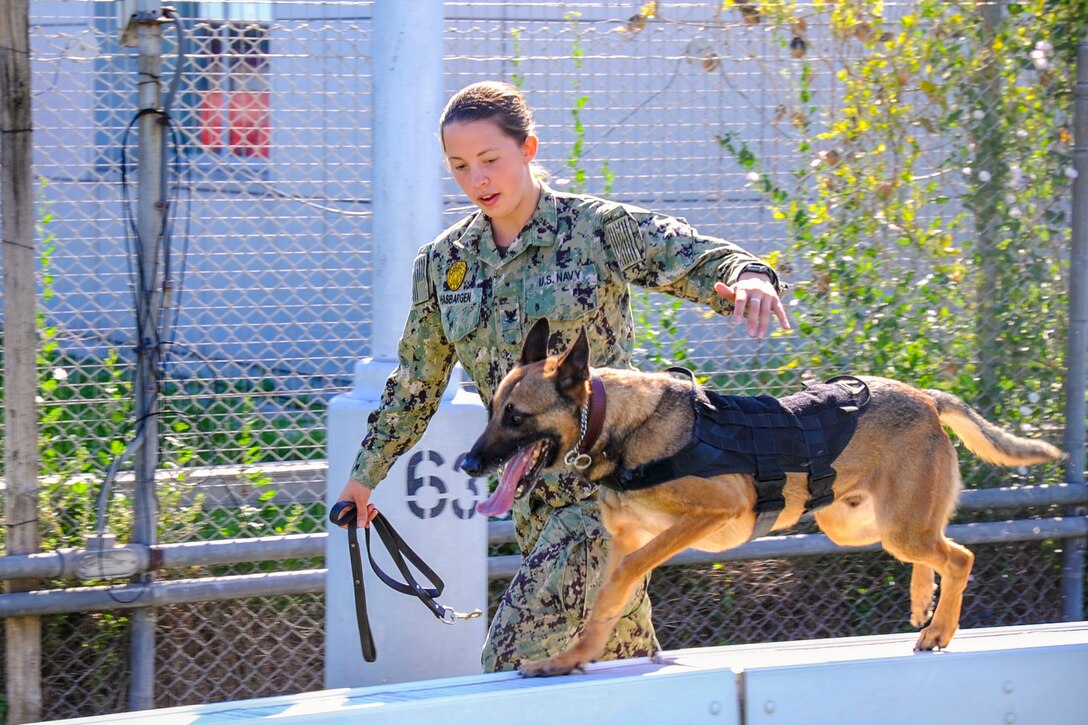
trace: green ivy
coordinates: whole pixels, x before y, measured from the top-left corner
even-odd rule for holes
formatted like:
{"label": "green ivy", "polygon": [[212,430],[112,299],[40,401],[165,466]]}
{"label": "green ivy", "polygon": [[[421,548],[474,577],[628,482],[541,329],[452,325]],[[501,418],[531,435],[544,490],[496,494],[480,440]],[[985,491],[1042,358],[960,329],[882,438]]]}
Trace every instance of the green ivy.
{"label": "green ivy", "polygon": [[567,165],[571,175],[569,190],[573,193],[583,193],[586,189],[587,174],[581,162],[585,151],[586,132],[581,115],[583,109],[589,101],[589,97],[581,93],[580,77],[585,49],[582,43],[582,34],[578,20],[581,14],[577,12],[568,12],[565,18],[572,28],[574,34],[571,49],[571,56],[574,68],[571,85],[577,97],[571,111],[574,133],[574,138],[567,160]]}
{"label": "green ivy", "polygon": [[[795,283],[800,332],[808,339],[806,367],[822,372],[851,370],[897,377],[918,385],[950,389],[1008,425],[1053,437],[1062,415],[1067,303],[1072,101],[1076,45],[1088,20],[1088,2],[1038,0],[1007,5],[920,0],[911,12],[896,18],[885,16],[883,3],[854,1],[776,4],[777,16],[762,18],[793,58],[793,101],[781,110],[804,164],[788,173],[771,173],[739,133],[721,134],[718,142],[733,156],[788,231],[791,245],[781,264]],[[831,62],[837,85],[836,99],[817,97],[815,55],[822,70]],[[810,27],[827,27],[826,47],[813,47]]]}

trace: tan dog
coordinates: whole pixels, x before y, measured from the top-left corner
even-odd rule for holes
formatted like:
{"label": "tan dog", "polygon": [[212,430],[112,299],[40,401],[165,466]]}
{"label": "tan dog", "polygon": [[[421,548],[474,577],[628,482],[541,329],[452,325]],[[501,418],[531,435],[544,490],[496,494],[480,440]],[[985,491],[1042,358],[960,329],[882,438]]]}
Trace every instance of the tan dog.
{"label": "tan dog", "polygon": [[[955,396],[937,390],[919,390],[891,379],[865,378],[872,400],[858,415],[856,432],[835,462],[834,502],[814,513],[819,528],[835,543],[854,547],[878,542],[897,559],[912,564],[910,623],[922,629],[915,650],[946,648],[958,628],[963,594],[975,556],[943,534],[961,487],[956,451],[942,426],[951,428],[971,452],[992,464],[1017,466],[1060,460],[1065,454],[1045,442],[1020,438],[991,424]],[[582,473],[591,481],[600,481],[620,466],[629,469],[672,455],[689,443],[694,419],[691,382],[671,374],[589,367],[589,346],[584,332],[563,356],[547,356],[548,322],[541,319],[527,336],[518,365],[501,381],[490,404],[490,421],[461,465],[474,476],[506,464],[497,492],[478,509],[491,516],[506,513],[515,497],[529,491],[541,469],[573,464],[580,453],[591,461]],[[521,663],[520,672],[526,676],[566,674],[598,657],[635,589],[647,573],[689,547],[718,553],[746,542],[754,530],[756,493],[751,474],[725,474],[707,478],[688,476],[633,492],[601,487],[599,494],[603,521],[613,541],[603,581],[583,633],[568,650],[543,661]],[[806,473],[789,473],[784,490],[785,504],[773,528],[792,527],[803,513],[808,493]],[[607,401],[599,434],[589,450],[578,449],[584,441],[592,378],[599,378]],[[935,590],[935,572],[941,576],[940,600],[929,618]]]}

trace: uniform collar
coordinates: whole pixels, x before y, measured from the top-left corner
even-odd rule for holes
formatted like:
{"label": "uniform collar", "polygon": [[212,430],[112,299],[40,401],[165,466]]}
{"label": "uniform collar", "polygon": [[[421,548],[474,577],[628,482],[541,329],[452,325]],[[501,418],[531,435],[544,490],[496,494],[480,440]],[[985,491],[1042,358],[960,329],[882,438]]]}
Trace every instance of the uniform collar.
{"label": "uniform collar", "polygon": [[558,213],[555,193],[545,184],[541,183],[541,193],[536,210],[513,244],[503,256],[494,243],[490,222],[482,212],[478,211],[470,222],[468,227],[456,243],[463,247],[475,249],[480,260],[489,266],[497,268],[513,260],[531,246],[549,246],[554,245],[558,229],[557,222]]}

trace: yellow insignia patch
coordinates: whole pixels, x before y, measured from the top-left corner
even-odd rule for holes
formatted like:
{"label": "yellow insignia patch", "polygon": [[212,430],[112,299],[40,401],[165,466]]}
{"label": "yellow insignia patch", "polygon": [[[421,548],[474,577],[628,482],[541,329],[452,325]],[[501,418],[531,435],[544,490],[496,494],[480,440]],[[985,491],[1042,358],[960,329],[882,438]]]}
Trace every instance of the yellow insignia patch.
{"label": "yellow insignia patch", "polygon": [[446,281],[448,290],[457,291],[463,283],[467,270],[467,263],[464,261],[457,261],[449,268]]}

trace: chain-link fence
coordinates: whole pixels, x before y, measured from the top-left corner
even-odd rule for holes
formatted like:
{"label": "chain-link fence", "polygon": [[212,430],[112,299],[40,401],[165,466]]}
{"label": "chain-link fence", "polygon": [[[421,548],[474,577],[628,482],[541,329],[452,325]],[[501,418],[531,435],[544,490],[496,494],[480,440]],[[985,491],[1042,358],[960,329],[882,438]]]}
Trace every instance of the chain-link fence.
{"label": "chain-link fence", "polygon": [[[843,371],[890,374],[959,393],[1004,425],[1058,442],[1061,436],[1071,169],[1072,3],[975,4],[900,0],[885,3],[733,2],[446,2],[446,91],[482,78],[506,78],[524,88],[536,112],[542,161],[555,187],[584,191],[669,212],[774,261],[794,285],[789,311],[798,333],[756,342],[692,306],[653,296],[638,298],[639,350],[646,365],[687,364],[726,392],[790,392],[803,380]],[[159,538],[163,544],[323,531],[325,412],[331,396],[349,389],[352,364],[371,350],[372,256],[382,241],[371,238],[371,3],[370,2],[176,3],[185,39],[183,59],[172,28],[165,33],[164,87],[178,74],[169,137],[173,332],[163,381]],[[119,43],[128,4],[104,1],[35,3],[31,31],[41,280],[42,548],[82,547],[99,524],[126,540],[132,523],[131,484],[120,477],[100,521],[97,497],[104,474],[132,436],[133,252],[129,232],[134,178],[135,50]],[[653,576],[655,616],[663,646],[672,647],[903,631],[909,605],[907,570],[885,555],[869,553],[667,567]],[[159,610],[156,703],[161,706],[306,691],[322,687],[324,601],[318,594],[283,595],[169,606]],[[125,710],[129,620],[124,609],[49,616],[43,625],[45,718]],[[1065,539],[973,545],[979,559],[964,601],[964,627],[1054,621],[1062,616],[1059,568]],[[1058,467],[1002,472],[964,458],[964,476],[971,488],[1059,482]],[[193,567],[161,572],[169,580],[321,567],[320,557],[289,561]],[[1051,517],[1062,511],[1040,507],[972,513],[960,520]],[[450,180],[445,200],[450,224],[466,212],[466,201]]]}

